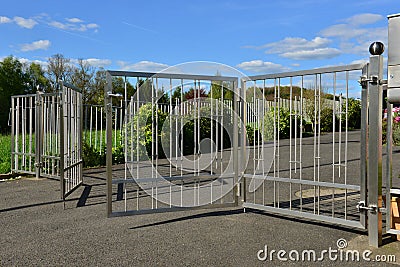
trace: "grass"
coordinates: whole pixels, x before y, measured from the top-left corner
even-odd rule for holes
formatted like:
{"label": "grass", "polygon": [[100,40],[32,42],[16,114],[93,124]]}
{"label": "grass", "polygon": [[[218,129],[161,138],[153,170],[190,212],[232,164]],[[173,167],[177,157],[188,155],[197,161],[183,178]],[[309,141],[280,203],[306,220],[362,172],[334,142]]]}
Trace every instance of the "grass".
{"label": "grass", "polygon": [[10,173],[11,169],[11,136],[9,135],[0,135],[0,174]]}

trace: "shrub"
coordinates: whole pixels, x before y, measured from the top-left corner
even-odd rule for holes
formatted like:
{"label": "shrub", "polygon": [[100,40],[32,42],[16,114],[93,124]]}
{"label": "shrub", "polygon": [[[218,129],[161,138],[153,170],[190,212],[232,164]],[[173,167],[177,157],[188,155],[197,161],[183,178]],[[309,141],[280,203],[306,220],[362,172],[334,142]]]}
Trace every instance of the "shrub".
{"label": "shrub", "polygon": [[[289,138],[290,136],[294,137],[295,131],[295,120],[297,119],[297,133],[299,137],[301,131],[300,127],[301,123],[301,119],[299,117],[295,118],[295,117],[290,118],[290,113],[289,109],[285,108],[279,108],[279,115],[275,108],[271,108],[265,115],[263,120],[264,126],[264,130],[263,134],[265,141],[269,141],[274,139],[274,133],[275,129],[274,120],[275,115],[275,123],[277,123],[279,118],[279,137],[284,139],[285,138]],[[292,133],[290,133],[290,120],[292,120]],[[305,123],[303,120],[303,124]],[[278,130],[278,126],[276,129]]]}
{"label": "shrub", "polygon": [[332,132],[333,130],[333,126],[334,120],[335,118],[335,130],[339,130],[339,120],[336,115],[334,119],[333,116],[333,109],[330,107],[325,107],[321,109],[320,118],[321,128],[321,132]]}
{"label": "shrub", "polygon": [[91,146],[88,143],[84,142],[83,145],[82,156],[83,162],[83,166],[86,167],[95,167],[105,165],[105,159],[103,162],[103,156],[99,154],[101,153],[98,151],[97,151]]}
{"label": "shrub", "polygon": [[[218,140],[219,146],[220,149],[220,144],[221,136],[223,139],[223,148],[227,148],[231,147],[231,138],[229,133],[232,133],[233,127],[228,109],[224,108],[223,117],[224,117],[223,126],[223,133],[221,133],[221,124],[214,117],[212,124],[211,114],[211,110],[210,106],[205,106],[200,108],[200,140],[207,138],[214,140]],[[194,124],[198,117],[192,113],[184,117],[183,122],[183,137],[184,135],[183,144],[183,155],[193,154],[194,142]],[[221,106],[220,104],[219,110],[221,110]],[[217,127],[218,129],[218,137],[217,134]],[[221,118],[218,119],[221,120]],[[213,133],[213,135],[210,134]]]}
{"label": "shrub", "polygon": [[[347,99],[348,103],[348,116],[347,114],[348,120],[348,128],[351,129],[360,129],[361,127],[361,101],[357,100],[353,98],[349,98]],[[342,116],[341,118],[342,122],[342,127],[345,127],[346,121],[346,116]],[[346,111],[346,103],[345,101],[342,105],[342,111]]]}
{"label": "shrub", "polygon": [[[392,119],[393,117],[392,124],[392,140],[394,145],[399,146],[400,146],[400,107],[396,107],[398,108],[393,108]],[[383,144],[387,144],[387,115],[385,114],[384,118],[382,122],[382,138]],[[387,110],[384,112],[387,113]]]}

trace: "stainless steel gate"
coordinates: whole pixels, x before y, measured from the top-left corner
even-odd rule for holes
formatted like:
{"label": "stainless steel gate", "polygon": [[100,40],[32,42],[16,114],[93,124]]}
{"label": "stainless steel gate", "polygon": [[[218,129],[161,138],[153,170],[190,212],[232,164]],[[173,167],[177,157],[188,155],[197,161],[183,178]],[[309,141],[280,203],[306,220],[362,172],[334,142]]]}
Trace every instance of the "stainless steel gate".
{"label": "stainless steel gate", "polygon": [[[270,212],[327,222],[359,228],[365,228],[366,224],[365,214],[358,211],[357,206],[360,201],[366,201],[366,167],[365,163],[366,147],[366,122],[367,100],[358,81],[362,75],[366,75],[366,67],[362,73],[363,65],[342,66],[287,73],[255,76],[243,81],[244,97],[254,108],[245,111],[255,118],[252,123],[257,141],[250,147],[250,162],[243,177],[243,207],[264,210]],[[361,130],[349,131],[349,101],[362,102]],[[286,109],[279,103],[283,97],[290,101]],[[269,107],[265,104],[268,97],[273,99],[274,103],[273,107]],[[246,121],[249,116],[245,114],[242,118]]]}
{"label": "stainless steel gate", "polygon": [[60,125],[60,131],[62,134],[60,140],[60,177],[62,198],[64,199],[83,183],[83,175],[82,170],[83,166],[82,153],[83,118],[83,110],[82,93],[79,89],[65,83],[61,83],[62,88],[61,93],[61,110],[60,114],[62,114]]}
{"label": "stainless steel gate", "polygon": [[[112,114],[113,102],[119,103],[117,98],[124,98],[124,125],[122,133],[125,163],[123,166],[112,166],[113,153],[107,153],[107,216],[113,216],[140,213],[159,212],[208,206],[214,207],[232,205],[237,205],[238,201],[236,190],[238,179],[237,171],[238,165],[238,135],[237,126],[240,122],[237,113],[237,77],[207,76],[178,74],[108,71],[108,87],[105,98],[105,108],[107,116],[107,152],[112,150],[112,132],[116,121]],[[116,76],[123,77],[126,89],[118,95],[112,88],[112,80]],[[135,87],[128,90],[128,82]]]}
{"label": "stainless steel gate", "polygon": [[11,164],[12,172],[16,173],[33,174],[38,178],[41,177],[60,179],[61,183],[61,198],[64,199],[78,186],[82,183],[82,148],[81,144],[82,138],[82,97],[79,90],[71,85],[60,83],[60,91],[53,93],[44,93],[40,92],[30,95],[12,96],[11,122]]}

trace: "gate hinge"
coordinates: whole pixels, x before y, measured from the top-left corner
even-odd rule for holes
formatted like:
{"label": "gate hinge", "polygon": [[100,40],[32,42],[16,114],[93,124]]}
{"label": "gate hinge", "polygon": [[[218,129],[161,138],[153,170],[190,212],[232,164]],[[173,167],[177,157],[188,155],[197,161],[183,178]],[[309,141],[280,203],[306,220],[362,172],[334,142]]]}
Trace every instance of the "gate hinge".
{"label": "gate hinge", "polygon": [[372,213],[376,213],[378,209],[377,205],[370,205],[366,206],[365,201],[362,201],[358,202],[358,203],[356,207],[358,211],[359,212],[366,211],[370,211]]}
{"label": "gate hinge", "polygon": [[369,78],[365,75],[361,76],[360,75],[360,80],[358,81],[362,87],[366,87],[368,83],[375,84],[383,85],[387,84],[387,80],[382,79],[382,80],[377,79],[379,78],[379,77],[375,75],[370,76]]}

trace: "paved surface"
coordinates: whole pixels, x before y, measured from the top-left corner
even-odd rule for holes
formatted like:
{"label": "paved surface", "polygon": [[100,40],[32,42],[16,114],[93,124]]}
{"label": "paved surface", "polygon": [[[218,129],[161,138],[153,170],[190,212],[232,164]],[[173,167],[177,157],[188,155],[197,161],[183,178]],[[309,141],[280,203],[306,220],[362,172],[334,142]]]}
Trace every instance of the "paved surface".
{"label": "paved surface", "polygon": [[[365,249],[367,241],[364,233],[343,228],[326,225],[254,212],[243,213],[241,209],[234,208],[213,210],[202,210],[142,215],[114,218],[105,218],[105,181],[100,179],[85,178],[86,187],[82,187],[72,194],[63,209],[63,203],[59,201],[59,182],[47,179],[24,179],[0,182],[0,266],[109,266],[150,266],[154,265],[167,266],[273,266],[280,265],[329,266],[366,266],[366,262],[351,262],[329,261],[327,256],[324,262],[281,262],[275,258],[273,262],[268,261],[262,262],[257,259],[257,252],[267,245],[269,250],[295,250],[312,249],[319,252],[330,247],[336,249],[336,241],[340,238],[346,239],[352,247]],[[373,253],[398,254],[400,247],[396,241]]]}
{"label": "paved surface", "polygon": [[[303,261],[279,261],[275,252],[272,260],[259,261],[256,254],[267,246],[268,252],[284,250],[288,253],[294,249],[301,254],[303,250],[315,250],[319,259],[322,250],[337,249],[337,240],[342,238],[347,241],[349,249],[358,250],[360,254],[367,249],[373,250],[372,259],[377,255],[395,255],[400,264],[400,242],[390,242],[386,239],[387,244],[378,250],[368,247],[367,232],[303,220],[290,218],[254,211],[244,213],[240,208],[193,210],[156,214],[138,215],[114,218],[106,218],[104,169],[85,170],[84,185],[72,194],[64,204],[60,199],[59,181],[47,179],[39,180],[28,178],[0,182],[0,266],[185,266],[336,266],[387,266],[389,263],[343,261],[339,258],[331,261],[326,253],[322,262]],[[396,155],[393,166],[400,166],[400,157]],[[352,168],[349,173],[350,178],[358,176],[350,173],[359,168]],[[359,149],[349,151],[350,156]],[[261,251],[260,256],[266,255]]]}

